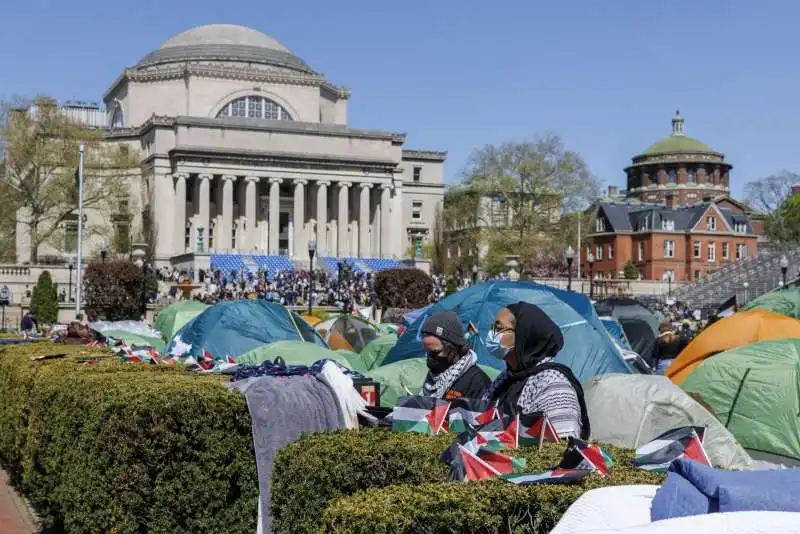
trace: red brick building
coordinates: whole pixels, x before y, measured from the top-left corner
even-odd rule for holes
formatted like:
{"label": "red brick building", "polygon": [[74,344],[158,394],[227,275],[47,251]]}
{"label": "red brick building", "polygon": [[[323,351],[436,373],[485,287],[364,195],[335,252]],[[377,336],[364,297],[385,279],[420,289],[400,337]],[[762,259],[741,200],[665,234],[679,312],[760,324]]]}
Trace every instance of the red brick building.
{"label": "red brick building", "polygon": [[692,281],[718,270],[726,263],[755,254],[758,239],[749,215],[741,204],[728,197],[731,165],[725,162],[722,155],[683,134],[683,119],[678,116],[673,121],[673,135],[656,143],[642,154],[633,158],[633,165],[626,169],[629,188],[625,197],[619,196],[613,187],[609,187],[609,197],[600,201],[591,208],[595,213],[594,226],[589,233],[592,244],[582,255],[582,270],[587,275],[589,253],[593,255],[592,275],[597,278],[621,278],[626,264],[632,261],[640,279],[663,280],[671,274],[673,281]]}

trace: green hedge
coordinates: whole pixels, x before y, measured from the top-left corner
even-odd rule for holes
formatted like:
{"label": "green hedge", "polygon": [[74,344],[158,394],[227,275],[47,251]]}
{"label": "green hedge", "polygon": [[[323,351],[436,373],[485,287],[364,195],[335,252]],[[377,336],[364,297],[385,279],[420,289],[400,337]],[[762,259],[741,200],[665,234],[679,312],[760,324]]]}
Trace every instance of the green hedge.
{"label": "green hedge", "polygon": [[[452,443],[453,435],[431,437],[419,434],[405,434],[379,430],[363,430],[358,432],[345,431],[308,435],[282,449],[277,455],[273,478],[272,511],[276,530],[289,533],[328,531],[349,532],[494,532],[494,526],[529,521],[533,532],[547,532],[571,503],[587,489],[608,485],[660,483],[662,477],[631,466],[632,452],[608,447],[617,464],[609,478],[593,476],[580,484],[565,486],[516,487],[501,481],[461,484],[446,483],[448,467],[437,458]],[[564,448],[563,444],[547,444],[541,449],[523,448],[513,454],[527,459],[529,471],[545,470],[558,463]]]}
{"label": "green hedge", "polygon": [[[67,532],[245,532],[252,534],[256,527],[258,487],[251,433],[251,424],[244,397],[225,388],[220,377],[189,374],[180,368],[125,364],[103,352],[49,343],[0,349],[0,456],[42,519],[44,527]],[[68,353],[63,359],[30,362],[31,355]],[[85,365],[86,359],[97,359],[97,365]]]}

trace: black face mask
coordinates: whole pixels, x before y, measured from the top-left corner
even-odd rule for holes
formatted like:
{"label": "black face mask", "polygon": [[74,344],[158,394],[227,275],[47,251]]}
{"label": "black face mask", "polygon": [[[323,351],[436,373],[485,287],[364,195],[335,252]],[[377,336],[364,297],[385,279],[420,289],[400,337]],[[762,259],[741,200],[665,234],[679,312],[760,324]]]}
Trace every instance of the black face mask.
{"label": "black face mask", "polygon": [[445,358],[441,357],[441,351],[434,353],[428,353],[427,358],[427,366],[432,374],[437,375],[447,370],[450,366],[450,362]]}

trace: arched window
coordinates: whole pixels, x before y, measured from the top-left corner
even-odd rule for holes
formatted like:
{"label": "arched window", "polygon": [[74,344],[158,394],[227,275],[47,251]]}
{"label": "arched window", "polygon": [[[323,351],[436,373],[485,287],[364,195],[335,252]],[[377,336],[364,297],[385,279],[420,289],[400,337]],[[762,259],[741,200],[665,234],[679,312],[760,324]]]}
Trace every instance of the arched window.
{"label": "arched window", "polygon": [[113,109],[110,121],[110,126],[112,129],[124,127],[124,117],[121,109],[117,104]]}
{"label": "arched window", "polygon": [[668,175],[668,182],[671,183],[676,183],[677,181],[677,179],[676,174],[674,170],[669,170]]}
{"label": "arched window", "polygon": [[244,96],[236,99],[228,103],[218,112],[217,117],[241,117],[256,118],[272,120],[293,120],[287,111],[281,106],[272,100],[259,96]]}
{"label": "arched window", "polygon": [[689,170],[687,173],[687,181],[690,183],[696,183],[697,179],[696,178],[696,174],[695,170]]}

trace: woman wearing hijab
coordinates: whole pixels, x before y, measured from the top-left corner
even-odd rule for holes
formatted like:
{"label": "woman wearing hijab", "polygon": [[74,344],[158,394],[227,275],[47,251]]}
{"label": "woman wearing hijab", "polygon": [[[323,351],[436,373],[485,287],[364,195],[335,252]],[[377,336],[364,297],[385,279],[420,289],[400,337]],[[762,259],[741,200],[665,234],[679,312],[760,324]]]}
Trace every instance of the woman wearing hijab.
{"label": "woman wearing hijab", "polygon": [[507,369],[497,377],[484,395],[485,399],[498,402],[504,413],[509,414],[519,413],[528,414],[539,412],[546,414],[559,436],[588,439],[590,428],[581,385],[569,368],[553,361],[563,346],[563,336],[558,326],[537,306],[529,303],[520,302],[501,309],[497,315],[492,329],[487,336],[485,345],[491,355],[506,362]]}

